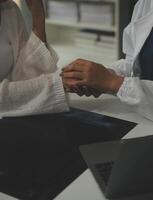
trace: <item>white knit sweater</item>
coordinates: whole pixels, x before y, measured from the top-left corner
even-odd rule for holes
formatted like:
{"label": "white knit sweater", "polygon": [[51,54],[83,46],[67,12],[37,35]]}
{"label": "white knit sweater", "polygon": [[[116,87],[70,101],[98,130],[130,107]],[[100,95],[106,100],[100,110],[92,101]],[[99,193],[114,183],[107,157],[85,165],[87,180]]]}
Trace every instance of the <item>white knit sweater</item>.
{"label": "white knit sweater", "polygon": [[19,116],[36,114],[47,113],[52,113],[65,111],[69,110],[68,106],[66,102],[62,81],[57,70],[57,66],[56,65],[58,60],[55,51],[52,49],[48,50],[43,42],[33,33],[29,36],[28,35],[20,12],[18,8],[12,0],[9,0],[1,5],[2,9],[2,13],[5,20],[6,28],[7,32],[12,43],[14,58],[14,64],[12,69],[9,74],[0,84],[0,117],[11,116]]}

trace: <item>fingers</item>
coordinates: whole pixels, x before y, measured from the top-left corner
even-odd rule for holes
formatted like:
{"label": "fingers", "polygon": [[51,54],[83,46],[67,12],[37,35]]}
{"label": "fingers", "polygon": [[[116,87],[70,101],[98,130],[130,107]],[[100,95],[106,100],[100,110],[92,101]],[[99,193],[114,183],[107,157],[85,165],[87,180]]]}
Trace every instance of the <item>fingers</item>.
{"label": "fingers", "polygon": [[90,91],[89,91],[87,87],[82,84],[82,81],[77,81],[79,80],[69,78],[68,80],[68,78],[64,78],[62,77],[64,87],[66,92],[75,93],[79,95],[79,96],[83,96],[84,95],[88,96],[88,97],[92,95]]}
{"label": "fingers", "polygon": [[83,96],[84,95],[88,97],[92,95],[92,94],[89,89],[85,86],[81,87],[71,88],[71,92],[70,90],[71,93],[75,93],[80,96]]}
{"label": "fingers", "polygon": [[66,73],[61,73],[60,75],[62,78],[64,85],[65,85],[70,88],[78,88],[78,86],[85,86],[86,84],[85,85],[86,81],[84,77],[83,78],[83,73],[77,72],[68,72]]}
{"label": "fingers", "polygon": [[76,88],[77,86],[77,80],[73,79],[66,79],[62,78],[63,80],[63,84],[67,87],[72,88]]}
{"label": "fingers", "polygon": [[[98,90],[99,85],[97,83],[98,82],[102,83],[101,82],[101,77],[100,77],[102,69],[101,65],[94,63],[93,62],[81,59],[77,59],[66,67],[67,68],[64,68],[62,73],[61,74],[61,75],[65,82],[65,83],[69,89],[70,88],[80,96],[84,95],[89,96],[93,95],[94,97],[98,97],[102,94]],[[96,86],[98,85],[98,87]],[[93,88],[95,89],[92,89]]]}
{"label": "fingers", "polygon": [[[87,80],[88,78],[90,73],[89,72],[89,66],[88,66],[90,62],[86,60],[80,59],[78,59],[76,60],[70,64],[65,68],[64,67],[62,74],[61,72],[61,76],[65,79],[74,79],[76,80],[73,80],[73,85],[74,83],[79,86],[87,85],[84,83],[88,81]],[[72,83],[72,81],[69,81],[67,80],[67,83],[70,84]]]}
{"label": "fingers", "polygon": [[84,76],[83,72],[71,71],[67,72],[65,72],[60,74],[62,77],[66,79],[66,78],[69,79],[80,79],[80,80],[84,78]]}
{"label": "fingers", "polygon": [[72,79],[63,79],[64,89],[65,87],[66,92],[72,93],[76,93],[77,95],[82,96],[84,95],[88,97],[92,95],[96,98],[98,98],[102,93],[102,92],[92,88],[85,86],[84,81],[80,81]]}
{"label": "fingers", "polygon": [[92,95],[91,91],[89,90],[90,89],[85,86],[83,86],[79,88],[82,88],[84,95],[88,97]]}
{"label": "fingers", "polygon": [[76,93],[77,95],[82,96],[84,95],[84,92],[80,86],[80,88],[76,87],[71,87],[71,88],[67,86],[66,87],[66,92],[72,93]]}
{"label": "fingers", "polygon": [[77,95],[82,96],[84,95],[84,91],[82,87],[77,87],[76,89],[75,87],[76,93]]}
{"label": "fingers", "polygon": [[64,68],[63,69],[64,72],[76,71],[80,72],[84,71],[84,70],[86,66],[88,61],[82,59],[78,59],[74,61]]}
{"label": "fingers", "polygon": [[82,66],[78,64],[74,63],[75,64],[71,64],[64,68],[63,69],[64,72],[68,72],[75,71],[82,72],[83,70]]}
{"label": "fingers", "polygon": [[92,95],[96,98],[98,98],[102,93],[102,92],[92,88],[90,88],[90,91]]}

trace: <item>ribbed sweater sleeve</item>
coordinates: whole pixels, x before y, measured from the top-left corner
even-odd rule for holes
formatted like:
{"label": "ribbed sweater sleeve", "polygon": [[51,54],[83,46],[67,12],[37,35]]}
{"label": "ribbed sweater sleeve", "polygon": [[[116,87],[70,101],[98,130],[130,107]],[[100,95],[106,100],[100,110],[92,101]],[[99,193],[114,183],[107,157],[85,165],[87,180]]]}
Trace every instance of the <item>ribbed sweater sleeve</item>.
{"label": "ribbed sweater sleeve", "polygon": [[33,32],[27,37],[27,34],[25,34],[26,29],[23,23],[22,17],[18,8],[12,1],[8,1],[5,5],[4,14],[7,22],[6,25],[6,30],[10,30],[11,25],[11,31],[9,33],[9,37],[12,42],[12,45],[14,53],[14,63],[12,68],[7,77],[2,80],[0,84],[0,117],[13,116],[20,116],[38,114],[49,113],[53,113],[65,111],[69,110],[66,99],[61,77],[60,78],[59,73],[57,70],[57,65],[58,57],[56,53],[52,48],[48,48]]}
{"label": "ribbed sweater sleeve", "polygon": [[26,44],[20,52],[16,63],[12,71],[7,79],[3,80],[0,86],[0,115],[4,117],[5,116],[19,116],[39,114],[48,113],[56,113],[70,110],[69,109],[66,99],[66,95],[63,87],[62,80],[60,76],[56,66],[58,59],[56,53],[52,48],[48,49],[44,43],[32,32]]}
{"label": "ribbed sweater sleeve", "polygon": [[31,79],[22,81],[11,82],[7,79],[3,80],[3,81],[0,85],[0,114],[2,117],[7,116],[14,116],[31,115],[35,114],[52,113],[58,112],[67,111],[69,110],[65,99],[65,96],[63,88],[62,83],[58,74],[59,73],[53,74],[42,75],[36,78]]}
{"label": "ribbed sweater sleeve", "polygon": [[58,57],[56,53],[52,47],[47,48],[45,44],[32,32],[26,44],[20,51],[16,62],[10,74],[10,79],[14,81],[19,80],[25,80],[31,78],[33,78],[39,76],[43,74],[52,73],[56,72],[57,68]]}

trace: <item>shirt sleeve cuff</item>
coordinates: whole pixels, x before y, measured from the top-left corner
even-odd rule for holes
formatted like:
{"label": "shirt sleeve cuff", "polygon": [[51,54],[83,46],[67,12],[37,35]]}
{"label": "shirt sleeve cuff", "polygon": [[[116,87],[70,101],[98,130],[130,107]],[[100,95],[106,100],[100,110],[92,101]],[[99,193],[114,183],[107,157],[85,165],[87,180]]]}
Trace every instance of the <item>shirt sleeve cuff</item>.
{"label": "shirt sleeve cuff", "polygon": [[140,96],[142,96],[141,91],[140,93],[141,89],[139,89],[140,85],[139,87],[139,78],[137,77],[133,78],[135,77],[126,77],[125,76],[124,81],[119,90],[117,94],[117,95],[120,99],[121,101],[126,103],[130,105],[138,105],[140,100]]}

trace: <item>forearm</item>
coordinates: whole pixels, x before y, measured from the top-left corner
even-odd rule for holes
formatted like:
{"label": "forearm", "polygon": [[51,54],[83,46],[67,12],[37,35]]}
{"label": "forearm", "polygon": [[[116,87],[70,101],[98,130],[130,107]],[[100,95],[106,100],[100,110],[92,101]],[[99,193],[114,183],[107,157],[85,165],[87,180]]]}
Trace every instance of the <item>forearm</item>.
{"label": "forearm", "polygon": [[3,117],[10,116],[19,116],[36,114],[47,113],[53,113],[65,111],[68,111],[68,108],[62,83],[61,79],[54,72],[53,74],[43,75],[36,78],[22,81],[11,82],[7,79],[3,80],[4,81],[0,83],[0,92],[1,96],[0,101],[0,113]]}
{"label": "forearm", "polygon": [[44,42],[46,42],[45,24],[45,13],[42,0],[26,0],[28,6],[31,12],[33,21],[33,32]]}
{"label": "forearm", "polygon": [[37,16],[33,15],[33,32],[45,43],[46,43],[46,39],[45,24],[45,18],[41,19],[40,20]]}

